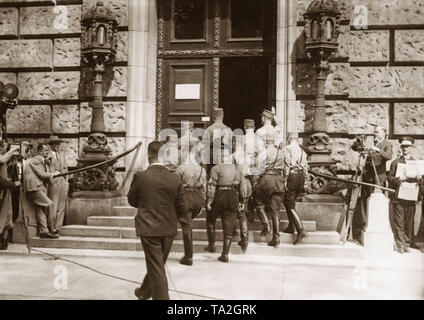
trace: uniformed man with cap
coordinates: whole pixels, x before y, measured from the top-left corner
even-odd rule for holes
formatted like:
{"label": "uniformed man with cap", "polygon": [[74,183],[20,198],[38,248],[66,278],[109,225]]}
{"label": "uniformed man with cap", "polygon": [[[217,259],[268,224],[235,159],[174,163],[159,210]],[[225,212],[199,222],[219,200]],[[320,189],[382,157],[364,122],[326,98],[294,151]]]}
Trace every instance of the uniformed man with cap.
{"label": "uniformed man with cap", "polygon": [[215,225],[217,217],[221,215],[224,235],[222,255],[217,259],[223,262],[228,262],[228,256],[232,240],[232,235],[238,208],[239,210],[239,203],[244,201],[246,197],[246,191],[245,182],[241,168],[232,161],[232,156],[224,150],[224,146],[222,144],[221,153],[221,159],[220,163],[211,168],[210,179],[208,185],[208,197],[206,222],[207,226],[208,246],[204,247],[206,251],[213,252],[217,251],[214,245],[215,241]]}
{"label": "uniformed man with cap", "polygon": [[264,136],[265,144],[265,150],[258,155],[257,164],[257,168],[260,168],[261,173],[255,186],[255,193],[256,209],[261,220],[266,216],[266,211],[270,212],[272,222],[272,240],[267,244],[270,246],[278,247],[280,240],[279,231],[280,215],[279,217],[280,211],[283,207],[284,191],[284,151],[275,147],[275,136],[269,133]]}
{"label": "uniformed man with cap", "polygon": [[246,252],[248,244],[248,227],[246,213],[249,209],[251,209],[248,202],[252,196],[252,184],[249,176],[254,154],[254,119],[244,119],[244,126],[245,134],[240,141],[236,141],[236,146],[235,151],[233,154],[233,161],[241,168],[246,188],[246,197],[243,205],[237,216],[239,221],[240,233],[240,240],[238,244],[241,248],[243,253]]}
{"label": "uniformed man with cap", "polygon": [[181,264],[191,266],[193,263],[193,240],[192,235],[191,222],[195,217],[199,215],[203,207],[204,203],[206,188],[206,171],[197,161],[196,148],[196,141],[192,139],[189,146],[189,152],[188,156],[182,158],[182,162],[176,169],[175,173],[180,177],[182,182],[181,211],[179,221],[181,225],[182,229],[184,248],[184,255],[180,262]]}
{"label": "uniformed man with cap", "polygon": [[[224,115],[224,110],[221,108],[215,108],[212,112],[214,123],[207,128],[207,132],[209,136],[210,148],[210,162],[208,166],[208,175],[211,168],[220,161],[219,156],[219,150],[222,144],[225,144],[226,148],[231,148],[232,134],[232,130],[227,126],[223,123]],[[215,146],[215,151],[213,150]]]}
{"label": "uniformed man with cap", "polygon": [[391,163],[390,170],[387,179],[391,188],[396,190],[396,193],[390,195],[391,200],[393,207],[393,229],[395,244],[395,250],[401,254],[409,252],[409,247],[418,247],[414,242],[414,219],[417,201],[413,201],[401,199],[398,198],[400,185],[401,186],[402,182],[415,183],[419,183],[422,191],[423,187],[422,181],[422,177],[418,175],[414,176],[405,176],[397,177],[396,175],[398,167],[398,164],[404,164],[409,160],[414,160],[409,152],[414,143],[414,139],[410,137],[404,137],[399,139],[402,152],[402,156]]}
{"label": "uniformed man with cap", "polygon": [[293,233],[297,230],[297,236],[294,242],[295,245],[308,235],[304,229],[303,224],[299,216],[295,210],[296,199],[303,191],[305,180],[308,168],[307,155],[298,143],[298,136],[297,132],[289,132],[287,135],[287,145],[285,149],[284,158],[286,169],[286,173],[287,178],[286,183],[286,190],[284,200],[284,204],[289,221],[289,226],[282,232],[287,233]]}
{"label": "uniformed man with cap", "polygon": [[263,126],[258,129],[257,130],[255,134],[256,134],[256,138],[258,142],[257,151],[258,153],[263,151],[265,148],[265,140],[264,138],[266,134],[271,135],[275,137],[276,133],[275,128],[272,123],[273,123],[275,118],[275,114],[271,111],[267,109],[264,109],[261,115],[261,121],[263,125]]}

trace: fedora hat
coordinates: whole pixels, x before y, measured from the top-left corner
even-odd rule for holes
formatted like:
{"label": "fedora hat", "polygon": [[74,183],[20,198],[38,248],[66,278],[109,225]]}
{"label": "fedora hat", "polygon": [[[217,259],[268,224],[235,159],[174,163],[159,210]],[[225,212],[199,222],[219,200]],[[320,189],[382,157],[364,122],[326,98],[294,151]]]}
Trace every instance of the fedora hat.
{"label": "fedora hat", "polygon": [[56,144],[64,142],[64,140],[61,140],[58,136],[54,135],[52,137],[51,135],[47,141],[48,144]]}

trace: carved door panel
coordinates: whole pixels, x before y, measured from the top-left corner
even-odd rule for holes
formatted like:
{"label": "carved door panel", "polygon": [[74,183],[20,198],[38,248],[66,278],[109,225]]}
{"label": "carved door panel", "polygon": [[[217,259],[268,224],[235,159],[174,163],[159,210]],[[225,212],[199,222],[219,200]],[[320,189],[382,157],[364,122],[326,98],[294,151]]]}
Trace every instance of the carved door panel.
{"label": "carved door panel", "polygon": [[210,79],[212,78],[211,71],[212,59],[170,59],[164,61],[165,79],[167,86],[164,90],[166,93],[164,110],[167,115],[162,125],[164,127],[171,127],[175,129],[179,132],[181,121],[187,121],[194,122],[196,127],[205,127],[205,123],[209,122],[210,109],[211,103],[211,92]]}
{"label": "carved door panel", "polygon": [[[262,108],[266,105],[272,105],[275,100],[275,61],[276,37],[276,0],[158,0],[158,48],[156,121],[157,133],[163,128],[178,128],[181,121],[194,121],[196,127],[205,127],[209,125],[212,108],[220,107],[221,65],[226,58],[235,57],[261,57],[270,62],[270,72],[264,72],[271,80],[265,88],[268,94],[257,108]],[[248,114],[240,114],[241,118]],[[225,86],[231,86],[228,82]]]}

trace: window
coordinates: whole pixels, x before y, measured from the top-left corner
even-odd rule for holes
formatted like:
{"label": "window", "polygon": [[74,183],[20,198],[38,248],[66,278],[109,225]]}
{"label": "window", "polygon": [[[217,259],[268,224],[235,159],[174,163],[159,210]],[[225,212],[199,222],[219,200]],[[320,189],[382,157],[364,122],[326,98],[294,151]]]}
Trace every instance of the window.
{"label": "window", "polygon": [[202,0],[174,0],[173,16],[174,26],[174,38],[177,40],[186,40],[205,39],[205,28],[206,6],[206,1]]}
{"label": "window", "polygon": [[261,0],[231,0],[230,3],[231,36],[231,38],[260,38],[264,35],[262,33],[263,1]]}

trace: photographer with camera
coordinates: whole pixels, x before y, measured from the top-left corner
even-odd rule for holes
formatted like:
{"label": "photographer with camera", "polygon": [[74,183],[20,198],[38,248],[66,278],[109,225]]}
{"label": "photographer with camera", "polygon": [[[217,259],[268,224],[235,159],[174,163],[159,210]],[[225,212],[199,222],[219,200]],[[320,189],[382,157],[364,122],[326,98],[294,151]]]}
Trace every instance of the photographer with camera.
{"label": "photographer with camera", "polygon": [[12,148],[8,151],[9,146],[6,141],[0,139],[0,250],[6,250],[8,246],[8,239],[9,231],[14,227],[13,220],[12,191],[20,187],[21,183],[19,180],[15,181],[12,181],[10,166],[10,161],[14,154],[16,154],[16,149]]}
{"label": "photographer with camera", "polygon": [[[363,169],[362,176],[363,182],[371,183],[376,185],[385,186],[387,178],[386,175],[386,162],[392,159],[393,155],[393,145],[387,138],[387,132],[385,128],[380,126],[376,126],[374,132],[374,146],[370,148],[365,148],[364,139],[356,139],[352,146],[353,150],[361,153],[361,157],[366,157],[366,161]],[[358,240],[361,245],[364,245],[364,236],[368,223],[367,201],[373,191],[373,187],[362,186],[361,189],[359,205],[355,211],[353,218],[352,225],[353,237]],[[377,188],[376,191],[381,190]]]}

